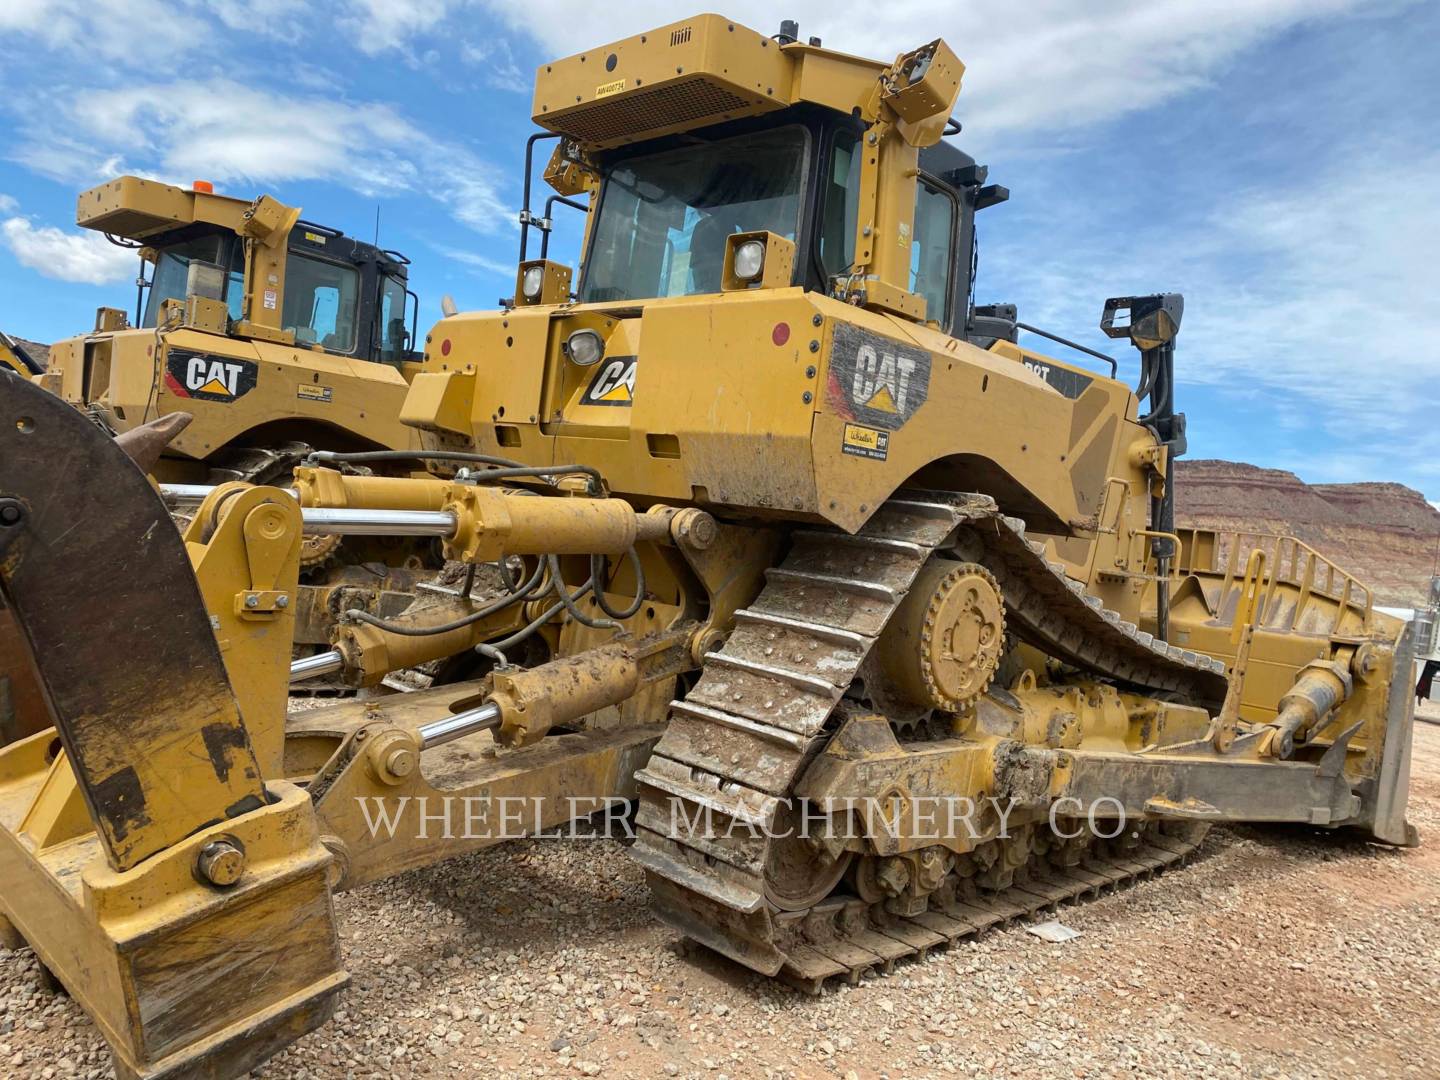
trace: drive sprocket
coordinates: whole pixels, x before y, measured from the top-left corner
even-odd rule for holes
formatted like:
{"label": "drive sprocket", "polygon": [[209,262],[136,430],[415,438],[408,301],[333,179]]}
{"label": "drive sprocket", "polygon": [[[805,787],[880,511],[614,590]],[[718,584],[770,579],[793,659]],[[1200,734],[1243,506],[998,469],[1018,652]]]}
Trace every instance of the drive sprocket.
{"label": "drive sprocket", "polygon": [[1004,650],[1006,629],[1004,603],[999,585],[990,571],[977,563],[935,558],[926,564],[879,642],[878,655],[883,671],[902,695],[921,706],[953,713],[965,710],[983,694],[993,679]]}

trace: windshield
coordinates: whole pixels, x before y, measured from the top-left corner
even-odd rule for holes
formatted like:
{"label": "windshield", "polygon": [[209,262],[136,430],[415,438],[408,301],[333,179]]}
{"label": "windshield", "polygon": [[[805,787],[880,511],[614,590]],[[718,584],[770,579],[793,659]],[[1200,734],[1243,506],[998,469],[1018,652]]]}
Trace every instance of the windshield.
{"label": "windshield", "polygon": [[732,233],[767,230],[794,241],[798,228],[806,134],[803,128],[793,126],[624,160],[611,170],[605,184],[580,299],[588,303],[720,292],[726,237]]}
{"label": "windshield", "polygon": [[212,235],[199,237],[162,249],[156,263],[142,325],[147,328],[156,326],[162,302],[171,299],[185,300],[191,262],[197,262],[229,269],[225,275],[224,296],[230,319],[240,320],[243,294],[243,245],[230,235]]}
{"label": "windshield", "polygon": [[291,250],[288,258],[282,312],[282,328],[294,333],[297,344],[306,345],[318,344],[326,350],[348,354],[355,348],[359,275],[355,268],[313,258]]}

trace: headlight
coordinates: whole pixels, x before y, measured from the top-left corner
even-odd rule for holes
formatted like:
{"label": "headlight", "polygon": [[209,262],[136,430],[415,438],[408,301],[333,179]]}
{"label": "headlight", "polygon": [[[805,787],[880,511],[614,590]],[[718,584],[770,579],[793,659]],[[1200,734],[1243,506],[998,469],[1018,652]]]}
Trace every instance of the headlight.
{"label": "headlight", "polygon": [[765,246],[760,240],[748,240],[736,247],[733,258],[733,270],[736,278],[748,281],[759,277],[764,266]]}
{"label": "headlight", "polygon": [[590,366],[602,359],[604,352],[604,341],[595,330],[582,329],[571,333],[566,342],[566,350],[571,361],[581,366]]}
{"label": "headlight", "polygon": [[523,274],[522,285],[522,291],[525,298],[533,302],[539,298],[542,291],[544,276],[544,267],[538,265],[527,268]]}

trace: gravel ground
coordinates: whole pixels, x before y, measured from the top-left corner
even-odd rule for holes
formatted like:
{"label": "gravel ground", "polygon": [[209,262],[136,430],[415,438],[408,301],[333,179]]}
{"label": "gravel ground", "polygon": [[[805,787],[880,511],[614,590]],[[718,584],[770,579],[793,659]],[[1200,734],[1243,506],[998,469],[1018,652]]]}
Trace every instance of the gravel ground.
{"label": "gravel ground", "polygon": [[[1047,944],[1016,928],[901,966],[895,973],[811,998],[783,989],[678,939],[647,912],[643,875],[614,842],[535,840],[481,853],[341,896],[337,901],[346,965],[355,978],[334,1020],[258,1070],[263,1077],[511,1076],[698,1077],[1154,1076],[1187,1074],[1210,1077],[1435,1076],[1440,1040],[1433,1004],[1440,989],[1440,727],[1417,723],[1410,817],[1430,844],[1402,852],[1302,829],[1213,829],[1195,863],[1123,893],[1062,910],[1061,919],[1084,935],[1064,945]],[[0,951],[0,1075],[23,1077],[111,1076],[108,1053],[77,1005],[41,990],[32,954]]]}

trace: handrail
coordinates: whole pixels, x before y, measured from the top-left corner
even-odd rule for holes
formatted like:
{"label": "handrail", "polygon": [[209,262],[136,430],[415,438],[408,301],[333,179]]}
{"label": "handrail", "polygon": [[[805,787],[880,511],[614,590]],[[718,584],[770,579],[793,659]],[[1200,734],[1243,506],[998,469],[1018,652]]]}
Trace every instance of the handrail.
{"label": "handrail", "polygon": [[[1270,573],[1260,604],[1260,620],[1272,615],[1279,585],[1288,585],[1298,590],[1297,601],[1289,619],[1287,629],[1293,630],[1301,613],[1317,593],[1338,605],[1330,630],[1335,631],[1346,610],[1359,614],[1366,629],[1373,623],[1374,597],[1371,589],[1305,542],[1293,536],[1245,530],[1224,530],[1188,528],[1175,530],[1182,537],[1175,563],[1178,574],[1203,573],[1222,576],[1218,607],[1223,607],[1242,572],[1241,563],[1252,550],[1270,549]],[[1209,565],[1196,565],[1199,538],[1211,537]],[[1318,572],[1324,570],[1323,584]]]}

